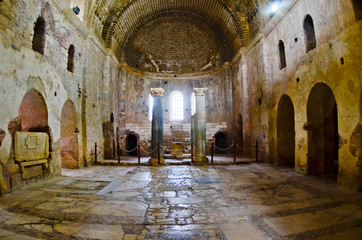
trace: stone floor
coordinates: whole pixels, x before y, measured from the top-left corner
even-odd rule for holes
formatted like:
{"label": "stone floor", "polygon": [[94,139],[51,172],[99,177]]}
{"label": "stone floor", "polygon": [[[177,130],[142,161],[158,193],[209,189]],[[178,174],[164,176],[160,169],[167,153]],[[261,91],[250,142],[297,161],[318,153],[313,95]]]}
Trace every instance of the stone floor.
{"label": "stone floor", "polygon": [[50,180],[30,185],[18,191],[0,198],[0,238],[8,240],[13,239],[150,239],[228,239],[232,240],[293,239],[349,240],[362,239],[362,194],[337,187],[335,182],[320,178],[297,175],[289,169],[278,168],[265,164],[251,164],[228,166],[205,166],[201,167],[187,166],[139,167],[94,167],[77,170],[63,170],[63,176]]}

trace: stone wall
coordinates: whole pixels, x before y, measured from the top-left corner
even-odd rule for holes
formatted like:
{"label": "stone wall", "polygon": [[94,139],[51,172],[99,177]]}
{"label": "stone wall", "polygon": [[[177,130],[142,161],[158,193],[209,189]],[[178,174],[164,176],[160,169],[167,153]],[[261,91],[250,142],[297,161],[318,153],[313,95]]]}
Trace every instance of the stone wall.
{"label": "stone wall", "polygon": [[[264,161],[278,164],[277,151],[277,116],[278,104],[283,94],[287,94],[293,102],[295,114],[295,170],[300,173],[308,174],[308,135],[307,103],[311,89],[318,83],[325,83],[332,91],[336,100],[338,113],[339,155],[338,183],[356,189],[359,173],[359,167],[358,156],[352,154],[349,149],[353,143],[350,139],[360,121],[361,106],[359,106],[362,74],[361,65],[361,41],[362,25],[361,21],[356,21],[351,1],[325,1],[300,0],[293,2],[281,12],[275,15],[264,28],[259,36],[232,66],[234,89],[234,104],[235,110],[234,119],[236,123],[239,113],[243,115],[246,145],[252,145],[257,138],[261,144],[261,153]],[[308,13],[313,19],[317,45],[315,49],[306,53],[305,36],[303,28],[303,21]],[[286,68],[280,70],[278,44],[280,40],[284,41],[286,57]],[[329,11],[319,11],[327,5]],[[243,99],[240,105],[239,99]]]}
{"label": "stone wall", "polygon": [[[0,104],[0,127],[2,134],[0,150],[0,159],[2,167],[0,180],[2,192],[8,192],[11,188],[15,189],[28,182],[21,178],[21,172],[18,165],[14,160],[13,148],[15,131],[20,131],[21,117],[19,113],[19,108],[25,94],[31,90],[36,90],[45,101],[48,113],[48,126],[43,130],[49,134],[51,155],[49,162],[49,168],[45,171],[44,176],[48,177],[59,174],[61,170],[60,147],[60,122],[62,109],[65,102],[69,100],[73,103],[76,110],[78,137],[79,166],[85,166],[91,159],[95,141],[102,145],[102,109],[101,99],[103,86],[102,82],[105,57],[105,51],[100,43],[88,31],[68,6],[63,2],[38,0],[24,1],[1,1],[0,6],[0,52],[2,59],[0,66],[0,82],[2,86],[0,94],[2,100]],[[44,55],[32,50],[32,45],[35,23],[40,15],[46,23],[45,34],[45,42]],[[68,51],[71,44],[75,46],[74,67],[74,72],[67,71]],[[111,58],[110,63],[112,86],[118,79],[117,63]],[[110,113],[114,111],[112,104],[105,109]],[[113,90],[111,96],[112,103]]]}
{"label": "stone wall", "polygon": [[[224,71],[213,76],[189,78],[187,77],[176,77],[173,79],[168,78],[164,79],[154,79],[149,76],[141,76],[128,72],[124,70],[126,89],[126,94],[124,112],[125,132],[133,131],[140,136],[140,140],[149,143],[151,139],[151,122],[149,119],[149,94],[150,88],[161,87],[165,89],[165,94],[162,99],[164,123],[164,145],[169,149],[172,141],[179,141],[184,143],[184,148],[190,147],[191,127],[191,96],[193,88],[202,87],[207,87],[206,100],[207,139],[211,140],[215,133],[219,131],[231,132],[232,127],[227,123],[230,119],[232,123],[232,106],[228,106],[229,101],[227,96],[232,96],[232,93],[228,94],[226,93],[232,89],[227,89],[227,75]],[[173,91],[181,91],[183,95],[184,107],[184,121],[174,121],[170,120],[170,111],[171,105],[170,100],[170,96]]]}

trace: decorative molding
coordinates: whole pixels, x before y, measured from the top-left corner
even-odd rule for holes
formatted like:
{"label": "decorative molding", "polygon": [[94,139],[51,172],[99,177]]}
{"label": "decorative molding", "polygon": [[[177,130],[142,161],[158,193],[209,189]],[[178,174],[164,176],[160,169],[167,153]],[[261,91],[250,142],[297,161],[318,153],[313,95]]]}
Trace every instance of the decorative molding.
{"label": "decorative molding", "polygon": [[154,96],[158,96],[163,97],[164,95],[165,90],[162,88],[152,88],[150,89],[150,93],[154,98]]}
{"label": "decorative molding", "polygon": [[194,88],[195,97],[196,96],[204,96],[206,92],[208,89],[209,88]]}

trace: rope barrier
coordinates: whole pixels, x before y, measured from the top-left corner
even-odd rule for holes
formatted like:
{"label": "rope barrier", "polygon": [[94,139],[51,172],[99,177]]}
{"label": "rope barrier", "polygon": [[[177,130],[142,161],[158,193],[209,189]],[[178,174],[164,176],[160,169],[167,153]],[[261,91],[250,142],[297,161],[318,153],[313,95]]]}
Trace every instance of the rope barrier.
{"label": "rope barrier", "polygon": [[242,146],[237,145],[238,148],[245,151],[247,150],[254,149],[252,147],[246,148],[240,147]]}
{"label": "rope barrier", "polygon": [[228,148],[224,149],[220,148],[215,145],[215,148],[221,151],[227,151],[231,149],[233,146],[234,148],[234,144],[233,144]]}
{"label": "rope barrier", "polygon": [[121,150],[127,153],[129,153],[133,152],[137,149],[137,145],[134,149],[130,150],[127,150],[123,149],[121,145],[119,146]]}
{"label": "rope barrier", "polygon": [[212,145],[210,145],[210,147],[205,151],[208,152],[212,147]]}
{"label": "rope barrier", "polygon": [[144,147],[140,147],[141,151],[142,151],[148,155],[152,154],[153,153],[157,150],[157,145],[154,150],[150,152],[147,151],[142,148]]}

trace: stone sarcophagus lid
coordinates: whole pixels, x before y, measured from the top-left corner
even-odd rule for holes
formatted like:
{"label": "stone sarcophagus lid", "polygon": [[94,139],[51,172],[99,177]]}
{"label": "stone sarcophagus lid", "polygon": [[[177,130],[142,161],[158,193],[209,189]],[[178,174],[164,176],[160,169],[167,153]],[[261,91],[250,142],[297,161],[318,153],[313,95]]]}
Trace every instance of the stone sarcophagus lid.
{"label": "stone sarcophagus lid", "polygon": [[16,132],[15,137],[15,159],[20,165],[22,172],[22,177],[27,178],[39,175],[41,175],[43,171],[40,172],[36,167],[31,170],[26,170],[25,167],[32,166],[41,165],[42,170],[46,169],[48,165],[49,151],[49,137],[47,133],[29,132]]}

